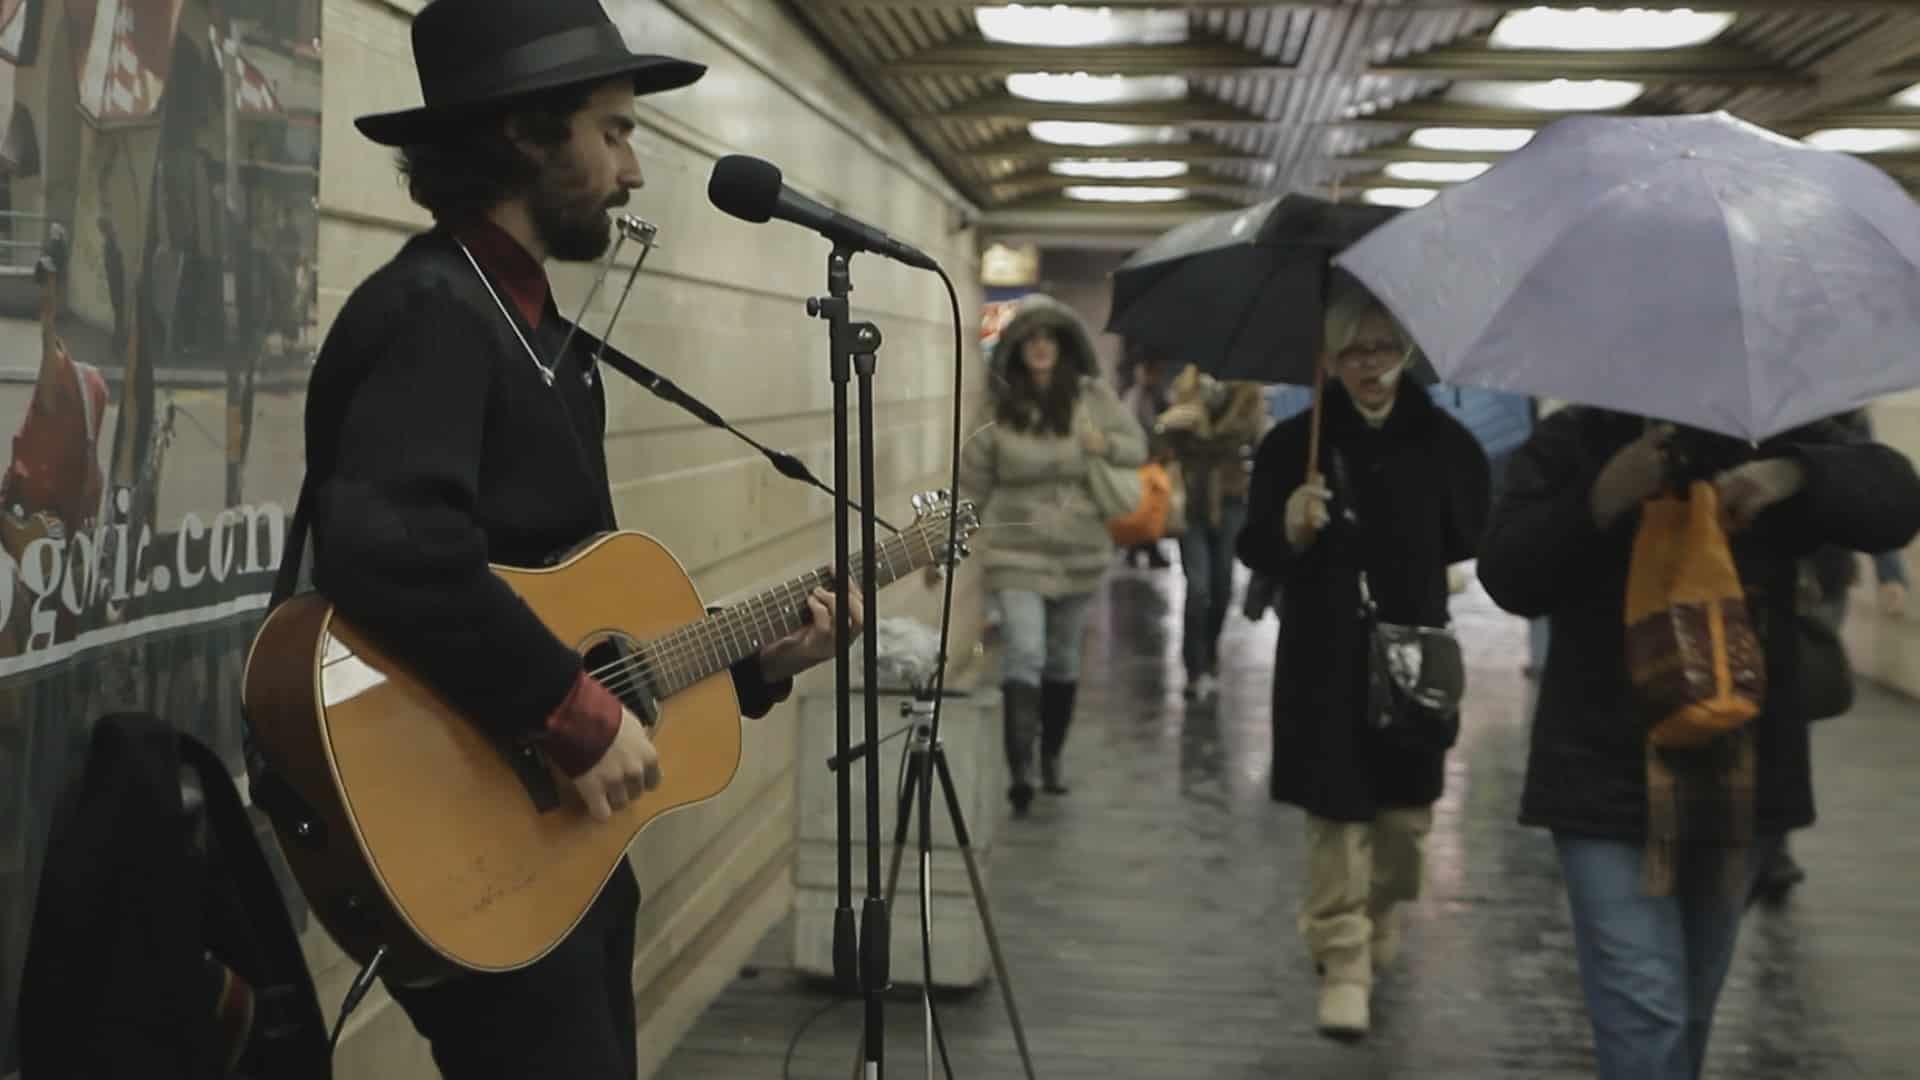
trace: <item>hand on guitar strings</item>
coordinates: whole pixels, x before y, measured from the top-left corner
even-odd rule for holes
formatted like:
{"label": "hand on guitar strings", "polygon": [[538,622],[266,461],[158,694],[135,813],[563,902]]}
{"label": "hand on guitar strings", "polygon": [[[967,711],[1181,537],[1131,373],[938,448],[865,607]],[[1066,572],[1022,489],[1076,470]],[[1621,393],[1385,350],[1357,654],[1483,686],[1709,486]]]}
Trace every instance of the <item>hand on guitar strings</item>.
{"label": "hand on guitar strings", "polygon": [[[832,589],[823,586],[814,588],[807,599],[811,617],[807,624],[793,634],[764,646],[760,652],[761,668],[767,679],[774,681],[789,679],[835,656],[834,621],[836,598]],[[863,601],[858,592],[849,592],[850,645],[860,637],[864,623]]]}
{"label": "hand on guitar strings", "polygon": [[597,821],[609,821],[612,814],[661,784],[662,773],[658,754],[644,726],[632,711],[623,707],[621,723],[612,742],[598,762],[572,781],[588,812]]}

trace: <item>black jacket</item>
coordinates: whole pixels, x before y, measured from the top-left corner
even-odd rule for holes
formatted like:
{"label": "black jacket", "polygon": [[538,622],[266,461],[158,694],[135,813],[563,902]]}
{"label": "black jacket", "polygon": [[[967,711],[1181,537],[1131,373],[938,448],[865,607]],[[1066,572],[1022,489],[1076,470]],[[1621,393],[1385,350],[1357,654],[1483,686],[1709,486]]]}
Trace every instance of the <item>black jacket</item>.
{"label": "black jacket", "polygon": [[[1550,619],[1552,643],[1540,688],[1520,817],[1523,823],[1637,844],[1645,841],[1646,795],[1643,722],[1631,698],[1623,654],[1625,589],[1639,514],[1632,511],[1603,531],[1594,524],[1588,504],[1592,484],[1607,461],[1642,432],[1640,419],[1575,406],[1550,416],[1517,453],[1482,547],[1478,576],[1496,603],[1513,614]],[[1791,633],[1797,560],[1827,543],[1869,552],[1902,547],[1920,530],[1920,478],[1900,452],[1852,437],[1837,424],[1823,423],[1784,434],[1746,456],[1790,456],[1806,467],[1806,487],[1733,538],[1734,553],[1766,655],[1767,695],[1755,725],[1757,744],[1756,828],[1763,836],[1805,826],[1814,820],[1806,721],[1800,713],[1796,634]]]}
{"label": "black jacket", "polygon": [[[1305,552],[1296,554],[1284,537],[1286,500],[1305,477],[1311,414],[1295,416],[1270,430],[1256,451],[1245,525],[1236,543],[1239,560],[1279,581],[1282,605],[1273,700],[1274,748],[1272,795],[1318,816],[1341,821],[1370,821],[1381,807],[1429,805],[1443,793],[1442,755],[1391,752],[1369,745],[1364,736],[1366,642],[1358,615],[1358,571],[1365,567],[1381,620],[1430,626],[1449,623],[1447,567],[1474,556],[1489,503],[1490,467],[1482,447],[1460,423],[1435,405],[1426,390],[1403,379],[1394,409],[1379,430],[1366,424],[1339,383],[1328,383],[1323,410],[1322,470],[1335,488],[1331,525]],[[1349,507],[1360,516],[1357,528],[1344,521]]]}
{"label": "black jacket", "polygon": [[[18,1008],[22,1076],[92,1080],[211,1080],[216,1077],[320,1080],[331,1075],[325,1024],[300,945],[251,819],[246,816],[225,765],[204,745],[146,713],[121,713],[102,716],[90,732],[85,767],[59,798],[40,877]],[[216,1018],[222,968],[234,971],[250,989],[256,1012],[249,1032],[223,1028]],[[245,1045],[232,1072],[225,1064],[242,1037]]]}
{"label": "black jacket", "polygon": [[[601,377],[582,378],[592,360],[585,334],[577,335],[550,388],[512,330],[515,325],[551,364],[568,329],[550,296],[539,331],[527,327],[514,309],[512,327],[448,232],[439,228],[409,240],[396,257],[355,289],[331,329],[315,364],[307,398],[306,435],[313,495],[314,583],[330,602],[443,693],[453,705],[497,734],[515,736],[536,729],[566,696],[583,665],[573,646],[556,638],[489,568],[489,562],[528,567],[548,564],[598,533],[616,528],[603,443],[606,413]],[[790,680],[769,687],[752,657],[733,669],[743,713],[762,716],[791,690]]]}

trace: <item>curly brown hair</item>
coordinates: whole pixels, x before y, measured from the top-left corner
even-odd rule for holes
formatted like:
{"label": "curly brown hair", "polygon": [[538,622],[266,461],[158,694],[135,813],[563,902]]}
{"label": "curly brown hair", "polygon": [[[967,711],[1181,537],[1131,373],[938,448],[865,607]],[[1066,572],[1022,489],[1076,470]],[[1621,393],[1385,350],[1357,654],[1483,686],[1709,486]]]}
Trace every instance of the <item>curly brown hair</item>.
{"label": "curly brown hair", "polygon": [[518,97],[450,119],[433,142],[404,145],[398,152],[398,167],[412,199],[442,222],[475,215],[527,189],[540,173],[540,164],[515,145],[508,133],[511,129],[541,147],[554,147],[570,138],[572,118],[604,83],[588,82],[559,87]]}

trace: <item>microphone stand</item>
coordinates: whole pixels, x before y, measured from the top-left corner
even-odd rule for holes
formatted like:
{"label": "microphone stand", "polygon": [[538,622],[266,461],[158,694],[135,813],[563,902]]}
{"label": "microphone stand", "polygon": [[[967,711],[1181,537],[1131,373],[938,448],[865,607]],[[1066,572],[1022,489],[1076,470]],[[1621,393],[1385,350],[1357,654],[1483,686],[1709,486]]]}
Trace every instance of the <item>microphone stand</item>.
{"label": "microphone stand", "polygon": [[[851,290],[849,263],[857,248],[837,239],[828,258],[828,296],[807,299],[807,313],[828,322],[830,330],[830,371],[834,393],[834,443],[836,639],[836,757],[844,759],[849,753],[851,720],[848,498],[848,382],[857,375],[859,383],[860,468],[862,491],[860,517],[865,556],[859,569],[863,610],[870,621],[877,610],[876,568],[871,553],[877,551],[873,507],[875,494],[872,381],[881,334],[871,322],[852,322],[847,297]],[[883,1075],[884,1037],[883,993],[890,982],[888,904],[881,891],[879,754],[866,754],[867,884],[856,955],[851,893],[851,798],[849,770],[837,769],[838,897],[834,923],[835,978],[844,989],[857,985],[865,998],[863,1061],[866,1080],[878,1080]],[[870,630],[863,635],[864,738],[870,747],[879,741],[877,682],[878,636]]]}

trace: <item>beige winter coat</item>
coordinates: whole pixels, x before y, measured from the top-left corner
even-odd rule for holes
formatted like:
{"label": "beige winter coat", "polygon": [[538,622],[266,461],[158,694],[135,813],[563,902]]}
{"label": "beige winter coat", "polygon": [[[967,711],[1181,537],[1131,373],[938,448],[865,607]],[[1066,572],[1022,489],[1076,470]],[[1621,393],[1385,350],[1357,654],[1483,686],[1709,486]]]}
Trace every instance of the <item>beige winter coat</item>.
{"label": "beige winter coat", "polygon": [[[962,454],[962,490],[979,508],[982,527],[975,545],[989,591],[1022,590],[1053,597],[1094,591],[1111,560],[1115,546],[1092,500],[1088,477],[1091,459],[1076,436],[1020,432],[997,423],[971,438]],[[1074,415],[1074,430],[1094,425],[1106,435],[1105,461],[1132,469],[1146,461],[1145,433],[1111,387],[1096,377],[1083,377]]]}

